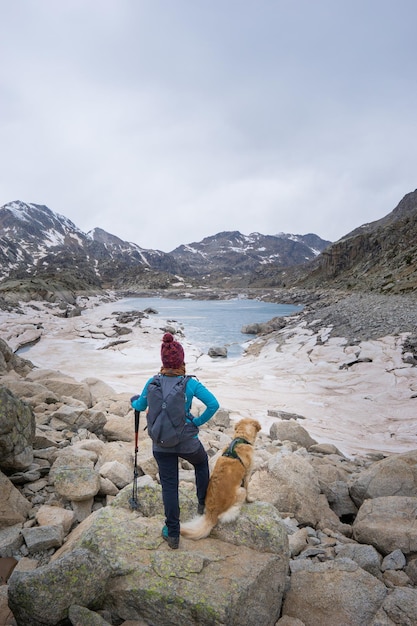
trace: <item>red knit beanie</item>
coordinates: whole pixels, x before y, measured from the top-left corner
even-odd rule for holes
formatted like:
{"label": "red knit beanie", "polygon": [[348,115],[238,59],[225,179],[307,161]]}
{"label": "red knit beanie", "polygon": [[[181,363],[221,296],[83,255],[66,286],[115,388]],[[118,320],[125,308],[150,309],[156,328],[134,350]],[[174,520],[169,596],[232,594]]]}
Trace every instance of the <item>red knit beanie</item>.
{"label": "red knit beanie", "polygon": [[181,367],[184,363],[184,351],[181,345],[176,341],[171,333],[165,333],[162,340],[161,351],[161,357],[162,363],[165,368],[176,369]]}

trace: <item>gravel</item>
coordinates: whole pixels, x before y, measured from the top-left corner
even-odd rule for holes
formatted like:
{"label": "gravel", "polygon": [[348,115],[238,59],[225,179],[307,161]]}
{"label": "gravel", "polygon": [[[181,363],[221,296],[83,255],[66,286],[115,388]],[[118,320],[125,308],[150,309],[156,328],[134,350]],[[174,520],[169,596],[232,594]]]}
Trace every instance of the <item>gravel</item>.
{"label": "gravel", "polygon": [[332,326],[330,336],[346,337],[350,344],[356,344],[362,341],[377,339],[389,335],[396,335],[409,332],[412,336],[417,334],[417,297],[413,295],[388,295],[372,293],[352,293],[346,294],[338,292],[323,294],[319,300],[306,305],[301,317],[309,327],[326,326]]}

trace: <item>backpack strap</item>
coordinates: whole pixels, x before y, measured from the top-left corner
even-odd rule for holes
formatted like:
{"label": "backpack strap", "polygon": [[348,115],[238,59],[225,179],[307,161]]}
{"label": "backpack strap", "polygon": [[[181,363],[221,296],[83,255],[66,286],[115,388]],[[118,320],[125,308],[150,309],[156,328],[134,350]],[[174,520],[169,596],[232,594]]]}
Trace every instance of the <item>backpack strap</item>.
{"label": "backpack strap", "polygon": [[[182,375],[179,381],[173,382],[172,389],[178,384],[182,384],[185,394],[185,389],[188,382],[191,378],[195,378],[198,382],[198,378],[194,375]],[[161,387],[162,391],[162,377],[165,376],[160,373],[154,375],[152,379],[149,384],[155,384]],[[177,379],[179,376],[174,376],[172,377],[166,377],[168,378]],[[189,414],[185,416],[189,419]]]}

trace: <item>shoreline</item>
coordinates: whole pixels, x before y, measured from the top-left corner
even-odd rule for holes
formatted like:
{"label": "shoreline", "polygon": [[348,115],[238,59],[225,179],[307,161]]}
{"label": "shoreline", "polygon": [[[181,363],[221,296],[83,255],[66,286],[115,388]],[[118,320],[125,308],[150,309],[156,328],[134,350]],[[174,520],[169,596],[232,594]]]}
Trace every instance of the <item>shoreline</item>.
{"label": "shoreline", "polygon": [[[332,443],[345,455],[354,456],[378,453],[387,454],[398,453],[417,448],[417,428],[414,417],[417,406],[417,367],[403,361],[402,347],[411,330],[400,332],[398,321],[405,326],[404,310],[381,315],[383,298],[375,294],[336,294],[334,298],[308,306],[301,312],[286,318],[287,324],[283,329],[249,341],[247,353],[236,359],[214,359],[202,354],[184,338],[179,338],[185,349],[188,373],[193,373],[218,397],[221,407],[229,411],[233,420],[243,417],[254,417],[261,422],[263,430],[268,432],[278,411],[293,414],[304,428],[320,443]],[[67,318],[57,317],[58,306],[37,302],[25,303],[23,315],[0,311],[0,337],[5,339],[26,326],[42,331],[40,339],[27,355],[36,367],[60,371],[79,380],[88,377],[95,377],[109,384],[117,393],[132,395],[139,392],[148,378],[158,371],[162,319],[143,318],[139,326],[129,325],[131,333],[119,337],[120,343],[103,350],[103,345],[111,343],[112,314],[120,298],[108,295],[98,296],[82,303],[86,308],[81,316]],[[392,322],[397,322],[398,332],[375,338],[371,336],[386,330]],[[407,314],[414,320],[413,300],[407,300]],[[339,331],[350,321],[351,332],[341,336]],[[368,323],[380,316],[379,325]],[[401,299],[395,303],[406,307],[405,299]],[[385,299],[385,308],[395,301]],[[379,312],[371,308],[379,303]]]}

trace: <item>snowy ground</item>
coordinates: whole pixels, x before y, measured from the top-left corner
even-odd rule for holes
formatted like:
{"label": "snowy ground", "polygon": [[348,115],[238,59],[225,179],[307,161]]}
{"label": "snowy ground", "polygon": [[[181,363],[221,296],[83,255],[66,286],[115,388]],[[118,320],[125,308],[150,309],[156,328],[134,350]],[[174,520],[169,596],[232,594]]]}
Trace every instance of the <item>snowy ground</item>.
{"label": "snowy ground", "polygon": [[[212,359],[184,340],[187,373],[194,374],[216,395],[222,408],[230,410],[232,418],[252,416],[259,419],[266,433],[275,418],[268,416],[268,411],[279,410],[304,416],[300,422],[317,441],[333,443],[345,454],[352,456],[378,451],[386,453],[401,452],[417,448],[417,368],[403,362],[401,356],[402,336],[389,336],[379,340],[363,342],[357,346],[347,346],[344,338],[329,338],[326,329],[320,328],[320,339],[301,322],[294,321],[283,330],[260,342],[258,347],[239,359]],[[14,349],[24,341],[40,336],[40,341],[20,356],[30,359],[36,367],[58,370],[79,380],[93,376],[106,382],[117,392],[138,393],[148,378],[160,369],[160,346],[163,324],[159,318],[149,316],[128,335],[119,336],[126,343],[104,348],[114,341],[114,312],[118,310],[116,302],[96,305],[97,301],[90,299],[81,317],[63,318],[55,316],[57,310],[41,303],[23,304],[25,315],[0,311],[0,336]],[[347,365],[358,359],[363,362]]]}

